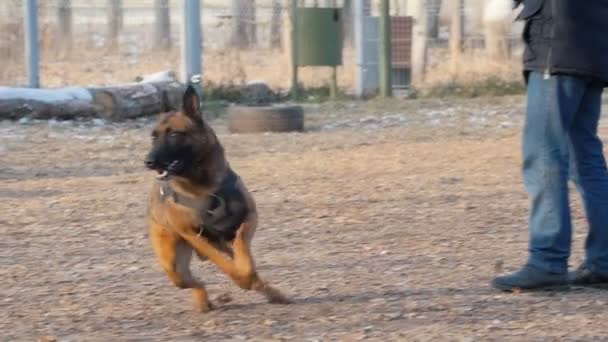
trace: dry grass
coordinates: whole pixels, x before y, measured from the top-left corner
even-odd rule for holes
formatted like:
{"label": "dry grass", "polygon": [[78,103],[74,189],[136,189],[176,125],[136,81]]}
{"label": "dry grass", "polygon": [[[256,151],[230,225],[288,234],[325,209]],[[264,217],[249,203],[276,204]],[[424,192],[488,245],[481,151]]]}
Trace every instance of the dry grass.
{"label": "dry grass", "polygon": [[521,61],[518,55],[512,58],[494,59],[489,58],[484,50],[472,50],[464,51],[460,58],[456,60],[450,58],[447,49],[433,49],[429,51],[429,64],[423,87],[431,87],[443,84],[454,82],[465,84],[478,82],[490,77],[494,77],[507,80],[517,80],[521,79]]}

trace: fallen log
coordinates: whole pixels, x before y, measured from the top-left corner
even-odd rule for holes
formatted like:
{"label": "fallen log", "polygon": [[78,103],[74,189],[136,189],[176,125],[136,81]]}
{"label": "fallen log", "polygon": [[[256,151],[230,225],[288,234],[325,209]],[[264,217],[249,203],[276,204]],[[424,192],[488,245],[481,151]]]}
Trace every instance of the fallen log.
{"label": "fallen log", "polygon": [[97,117],[115,121],[119,121],[144,116],[156,115],[161,112],[178,108],[181,104],[181,99],[185,86],[178,82],[172,72],[163,72],[139,78],[137,82],[122,85],[105,87],[75,87],[48,89],[40,89],[0,87],[0,119],[16,120],[24,117],[38,119],[68,119]]}
{"label": "fallen log", "polygon": [[100,117],[112,120],[124,120],[144,116],[157,114],[171,109],[178,108],[181,102],[181,94],[183,94],[185,88],[179,83],[175,81],[168,82],[150,82],[136,83],[112,87],[88,88],[93,98],[93,102]]}
{"label": "fallen log", "polygon": [[87,89],[76,87],[53,89],[40,89],[22,88],[0,87],[0,119],[18,120],[25,117],[35,119],[71,119],[77,117],[82,117],[84,118],[97,116],[95,107],[92,102],[92,98],[90,93]]}

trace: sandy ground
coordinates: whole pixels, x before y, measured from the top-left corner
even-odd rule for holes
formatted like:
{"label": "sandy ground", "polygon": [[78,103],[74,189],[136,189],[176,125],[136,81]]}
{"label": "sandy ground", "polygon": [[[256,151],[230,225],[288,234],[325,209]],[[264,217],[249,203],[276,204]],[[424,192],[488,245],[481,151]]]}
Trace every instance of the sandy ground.
{"label": "sandy ground", "polygon": [[[211,265],[195,261],[193,269],[207,284],[213,299],[230,294],[233,300],[208,315],[194,312],[189,291],[175,289],[161,271],[151,251],[144,219],[145,197],[154,178],[141,164],[149,143],[149,119],[113,125],[101,122],[0,122],[0,341],[33,341],[44,335],[63,341],[213,341],[244,340],[351,341],[355,340],[398,341],[548,341],[607,341],[608,298],[602,290],[576,289],[566,293],[506,294],[489,289],[488,282],[503,262],[507,271],[525,263],[527,242],[526,222],[528,202],[520,176],[520,134],[523,106],[521,97],[478,100],[445,100],[339,103],[307,107],[307,132],[302,134],[229,135],[221,118],[214,121],[232,164],[253,191],[259,205],[261,223],[253,246],[260,273],[295,299],[289,307],[267,304],[260,295],[239,290]],[[574,207],[576,231],[572,265],[579,263],[586,228],[577,198]]]}

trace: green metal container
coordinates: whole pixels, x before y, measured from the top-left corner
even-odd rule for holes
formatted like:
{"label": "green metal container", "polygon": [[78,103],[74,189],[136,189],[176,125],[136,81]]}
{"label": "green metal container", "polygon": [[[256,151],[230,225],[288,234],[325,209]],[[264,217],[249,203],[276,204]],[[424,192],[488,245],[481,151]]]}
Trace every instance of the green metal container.
{"label": "green metal container", "polygon": [[337,8],[303,8],[301,7],[296,9],[296,22],[295,29],[296,51],[295,57],[297,66],[335,66],[342,65],[342,51],[343,33],[342,10]]}

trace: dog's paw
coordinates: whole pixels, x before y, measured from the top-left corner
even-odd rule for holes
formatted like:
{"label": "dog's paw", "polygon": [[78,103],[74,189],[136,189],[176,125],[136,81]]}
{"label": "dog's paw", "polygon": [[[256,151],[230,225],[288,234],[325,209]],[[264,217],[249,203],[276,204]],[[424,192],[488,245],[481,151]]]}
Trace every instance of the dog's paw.
{"label": "dog's paw", "polygon": [[203,313],[207,313],[215,309],[216,309],[214,305],[209,301],[205,302],[198,303],[196,308],[198,312]]}
{"label": "dog's paw", "polygon": [[268,286],[265,292],[265,295],[268,300],[269,303],[274,304],[291,304],[292,302],[291,300],[278,290],[274,288]]}
{"label": "dog's paw", "polygon": [[192,293],[195,305],[196,310],[202,313],[205,313],[215,309],[214,305],[209,301],[207,292],[203,289],[194,289]]}

